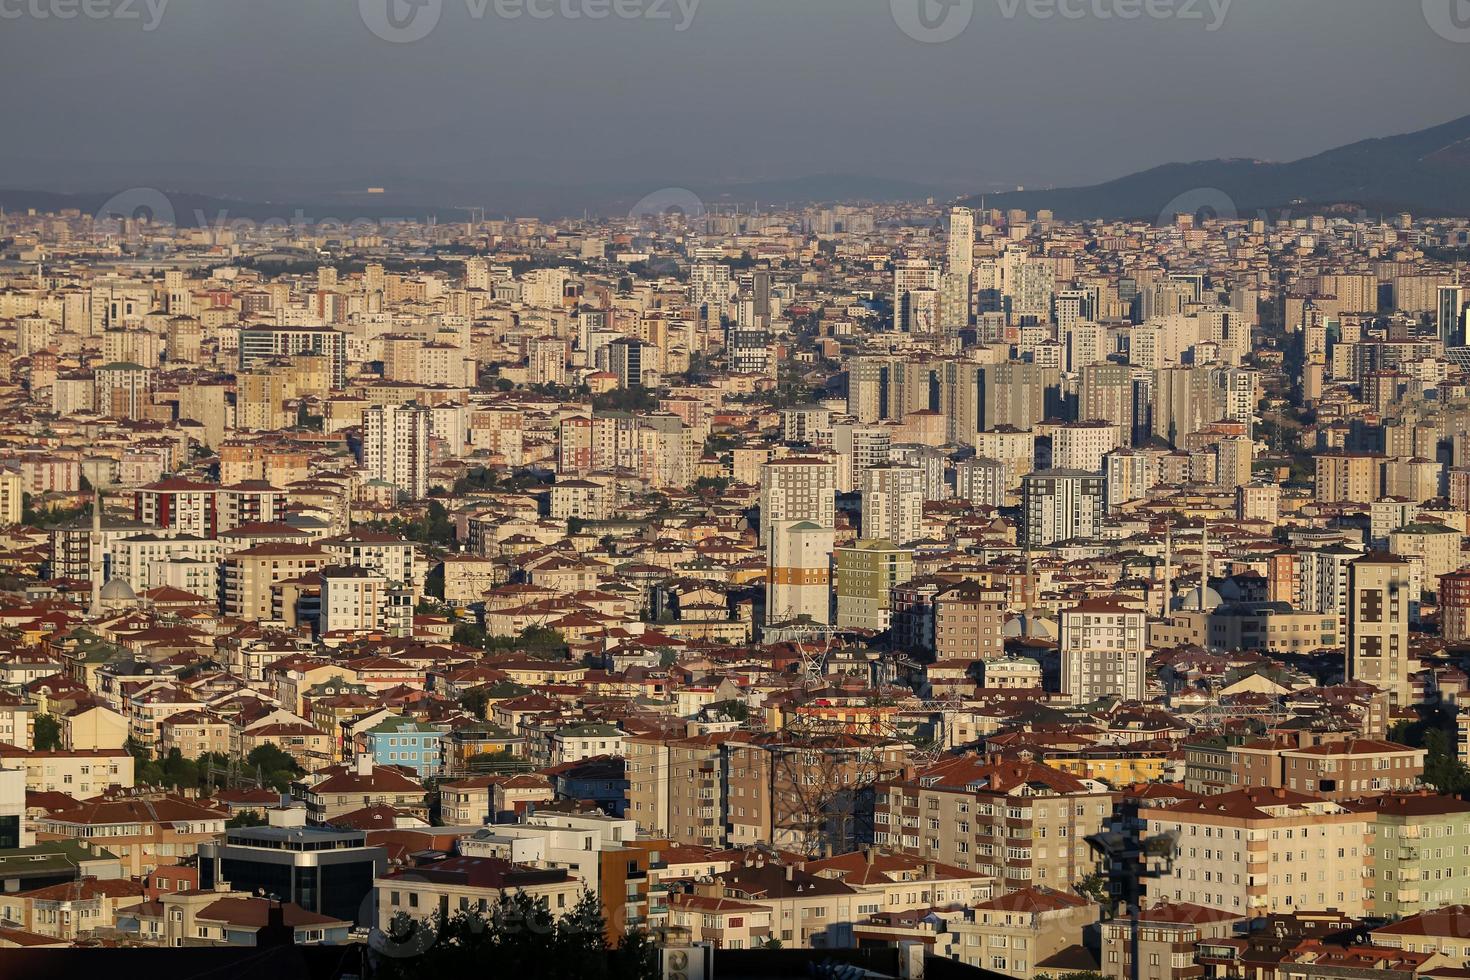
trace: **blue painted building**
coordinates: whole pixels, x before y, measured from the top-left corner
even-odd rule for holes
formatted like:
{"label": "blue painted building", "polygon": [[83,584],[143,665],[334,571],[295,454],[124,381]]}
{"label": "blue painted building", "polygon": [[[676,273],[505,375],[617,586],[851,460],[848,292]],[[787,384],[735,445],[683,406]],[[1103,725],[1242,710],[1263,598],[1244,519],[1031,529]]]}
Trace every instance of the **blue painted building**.
{"label": "blue painted building", "polygon": [[371,756],[375,764],[380,766],[393,765],[406,767],[412,770],[421,778],[436,774],[441,763],[440,744],[446,733],[441,729],[412,719],[396,717],[384,721],[361,735],[364,751]]}

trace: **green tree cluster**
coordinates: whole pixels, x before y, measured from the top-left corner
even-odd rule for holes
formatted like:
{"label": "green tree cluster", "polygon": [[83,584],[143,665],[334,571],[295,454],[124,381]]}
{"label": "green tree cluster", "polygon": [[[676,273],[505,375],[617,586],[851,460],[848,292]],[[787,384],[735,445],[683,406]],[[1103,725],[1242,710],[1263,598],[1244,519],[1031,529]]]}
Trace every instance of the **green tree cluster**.
{"label": "green tree cluster", "polygon": [[33,740],[33,747],[39,751],[53,751],[62,749],[61,723],[56,717],[49,714],[40,714],[34,719]]}
{"label": "green tree cluster", "polygon": [[545,899],[533,899],[523,894],[505,897],[486,915],[473,910],[419,921],[399,913],[386,934],[375,935],[371,942],[376,976],[398,980],[460,976],[508,976],[523,980],[576,977],[580,980],[651,980],[657,973],[656,949],[646,934],[630,930],[615,944],[608,942],[597,898],[586,891],[574,907],[558,918],[551,912]]}
{"label": "green tree cluster", "polygon": [[[130,738],[125,747],[134,759],[134,780],[137,785],[156,786],[178,790],[196,788],[208,791],[221,783],[220,775],[230,767],[231,758],[221,753],[205,753],[194,759],[187,758],[175,747],[158,758],[148,747]],[[257,772],[261,774],[265,786],[284,793],[304,771],[291,756],[274,745],[266,744],[258,747],[246,756],[239,768],[244,778],[253,779]],[[211,767],[216,775],[210,779]]]}
{"label": "green tree cluster", "polygon": [[1413,722],[1399,722],[1390,731],[1389,740],[1426,750],[1422,781],[1442,793],[1453,794],[1470,792],[1470,770],[1459,759],[1457,751],[1457,734],[1455,714],[1443,705],[1420,709],[1420,718]]}

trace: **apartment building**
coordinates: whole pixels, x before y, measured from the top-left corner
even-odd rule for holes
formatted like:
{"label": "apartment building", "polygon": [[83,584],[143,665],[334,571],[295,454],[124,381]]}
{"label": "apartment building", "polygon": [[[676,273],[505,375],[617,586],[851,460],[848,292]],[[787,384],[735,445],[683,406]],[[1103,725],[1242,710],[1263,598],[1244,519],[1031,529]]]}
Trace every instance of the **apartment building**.
{"label": "apartment building", "polygon": [[990,661],[1004,656],[1003,628],[1010,597],[1004,590],[985,588],[974,582],[965,581],[941,590],[933,598],[935,650],[936,659],[948,661]]}
{"label": "apartment building", "polygon": [[628,736],[623,743],[629,785],[627,815],[635,819],[642,832],[668,837],[677,844],[714,846],[725,843],[728,817],[737,816],[743,821],[748,819],[747,806],[755,801],[743,799],[734,812],[726,814],[731,801],[727,795],[726,777],[729,767],[729,747],[748,738],[744,733],[730,732],[680,738],[654,734]]}
{"label": "apartment building", "polygon": [[1164,901],[1141,911],[1139,918],[1138,967],[1133,967],[1132,923],[1126,918],[1112,919],[1102,925],[1101,974],[1109,980],[1183,980],[1199,975],[1200,969],[1196,956],[1196,945],[1211,940],[1232,938],[1237,926],[1248,918],[1244,914],[1180,902]]}
{"label": "apartment building", "polygon": [[1173,876],[1149,882],[1147,888],[1150,899],[1192,903],[1243,915],[1331,908],[1353,915],[1365,915],[1371,906],[1368,850],[1373,846],[1368,816],[1321,797],[1281,788],[1250,787],[1161,807],[1140,806],[1139,819],[1151,836],[1171,831],[1180,835]]}
{"label": "apartment building", "polygon": [[1230,748],[1232,787],[1280,787],[1312,794],[1340,802],[1390,792],[1412,790],[1420,784],[1425,756],[1424,750],[1379,740],[1351,738],[1323,741],[1317,744],[1301,746],[1293,739],[1280,738],[1272,740],[1254,740]]}
{"label": "apartment building", "polygon": [[850,734],[822,734],[806,736],[788,731],[752,735],[748,740],[727,742],[725,818],[732,847],[763,843],[800,853],[813,853],[825,845],[841,853],[873,840],[873,786],[901,774],[909,754],[908,743],[881,736]]}
{"label": "apartment building", "polygon": [[771,922],[770,935],[788,948],[845,948],[852,945],[852,926],[856,919],[860,895],[842,881],[809,873],[792,864],[780,861],[776,855],[762,852],[748,856],[741,865],[713,876],[711,881],[695,884],[694,894],[709,898],[723,898],[769,908]]}
{"label": "apartment building", "polygon": [[200,844],[215,840],[224,834],[227,814],[192,800],[157,794],[98,798],[82,801],[74,807],[52,812],[37,820],[37,830],[57,837],[84,841],[103,846],[117,856],[125,873],[134,876],[142,875],[161,865],[172,865],[194,856]]}
{"label": "apartment building", "polygon": [[1344,804],[1347,809],[1368,817],[1371,846],[1368,886],[1371,892],[1371,912],[1376,917],[1395,918],[1418,915],[1444,906],[1470,904],[1470,865],[1463,859],[1470,854],[1470,802],[1426,791],[1386,793],[1369,799]]}
{"label": "apartment building", "polygon": [[318,546],[281,543],[268,543],[232,553],[224,558],[221,567],[221,608],[225,614],[251,621],[271,621],[279,618],[280,583],[308,575],[332,563],[332,557]]}
{"label": "apartment building", "polygon": [[293,795],[305,799],[311,821],[320,825],[346,813],[376,804],[384,804],[427,816],[424,787],[409,775],[409,770],[394,766],[375,766],[371,756],[363,754],[347,764],[328,767],[309,774],[293,790]]}
{"label": "apartment building", "polygon": [[1101,907],[1091,900],[1066,891],[1034,886],[1029,886],[977,904],[961,917],[947,918],[945,937],[953,958],[970,966],[1020,980],[1031,980],[1038,975],[1038,964],[1073,944],[1099,920]]}
{"label": "apartment building", "polygon": [[1146,692],[1147,656],[1147,617],[1144,612],[1111,598],[1086,599],[1060,615],[1061,693],[1073,704],[1087,704],[1109,696],[1135,701],[1144,701]]}
{"label": "apartment building", "polygon": [[26,771],[25,787],[28,792],[61,792],[80,799],[99,795],[111,788],[131,788],[134,784],[134,757],[121,749],[90,749],[27,751],[0,745],[0,763]]}
{"label": "apartment building", "polygon": [[1092,872],[1097,864],[1084,838],[1104,828],[1113,811],[1113,795],[1057,769],[1038,763],[970,755],[946,760],[920,772],[915,779],[883,782],[877,786],[875,843],[896,851],[992,875],[1001,891],[1015,891],[1033,885],[1062,888]]}
{"label": "apartment building", "polygon": [[533,899],[544,899],[552,915],[564,915],[582,896],[582,883],[563,868],[536,868],[499,858],[471,857],[453,857],[405,868],[376,877],[373,884],[378,900],[378,928],[387,931],[396,915],[418,918],[473,912],[489,915],[503,896],[526,895]]}

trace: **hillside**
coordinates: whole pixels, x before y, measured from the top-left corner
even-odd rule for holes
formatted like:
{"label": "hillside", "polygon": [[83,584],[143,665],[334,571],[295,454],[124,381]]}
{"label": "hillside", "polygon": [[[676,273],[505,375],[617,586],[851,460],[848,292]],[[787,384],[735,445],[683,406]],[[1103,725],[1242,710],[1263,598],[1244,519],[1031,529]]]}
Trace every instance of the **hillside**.
{"label": "hillside", "polygon": [[[1112,218],[1157,219],[1165,208],[1185,194],[1203,200],[1202,189],[1218,189],[1234,202],[1237,215],[1290,208],[1305,212],[1339,204],[1359,205],[1371,213],[1409,211],[1421,214],[1470,215],[1470,115],[1451,122],[1417,132],[1361,141],[1286,164],[1234,159],[1169,164],[1093,186],[985,195],[984,205],[997,208],[1050,209],[1061,219]],[[982,199],[976,196],[965,203],[978,207]]]}

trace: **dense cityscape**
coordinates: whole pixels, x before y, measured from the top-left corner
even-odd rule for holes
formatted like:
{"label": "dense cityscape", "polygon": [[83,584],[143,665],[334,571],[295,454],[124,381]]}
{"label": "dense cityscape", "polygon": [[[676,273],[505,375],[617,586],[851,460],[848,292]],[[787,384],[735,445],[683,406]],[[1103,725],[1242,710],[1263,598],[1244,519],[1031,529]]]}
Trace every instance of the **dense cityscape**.
{"label": "dense cityscape", "polygon": [[131,213],[6,213],[0,234],[0,946],[50,948],[304,946],[355,947],[381,970],[452,964],[454,923],[511,909],[594,926],[579,941],[626,954],[631,976],[667,971],[670,950],[707,966],[736,951],[868,953],[867,966],[944,962],[1010,978],[1464,977],[1470,947],[1470,735],[1457,706],[1470,687],[1470,436],[1470,220],[1329,210],[1304,216],[1170,212],[1157,221],[1062,222],[1051,214],[942,203],[709,209],[675,193],[620,220],[522,218],[186,227]]}

